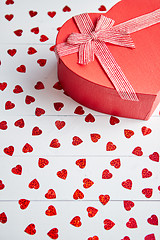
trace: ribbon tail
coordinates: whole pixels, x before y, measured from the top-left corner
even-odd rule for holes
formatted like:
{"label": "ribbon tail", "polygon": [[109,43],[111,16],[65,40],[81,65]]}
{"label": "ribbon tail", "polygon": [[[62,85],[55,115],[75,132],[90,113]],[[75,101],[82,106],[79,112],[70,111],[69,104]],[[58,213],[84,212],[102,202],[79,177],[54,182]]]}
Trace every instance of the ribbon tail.
{"label": "ribbon tail", "polygon": [[133,88],[127,79],[119,66],[110,52],[108,48],[105,43],[101,42],[96,42],[95,45],[95,54],[103,68],[106,73],[110,79],[117,91],[121,98],[125,100],[135,101],[139,101],[139,100]]}
{"label": "ribbon tail", "polygon": [[81,44],[79,47],[79,62],[77,63],[82,64],[87,64],[92,61],[94,61],[94,41],[90,41],[84,44]]}

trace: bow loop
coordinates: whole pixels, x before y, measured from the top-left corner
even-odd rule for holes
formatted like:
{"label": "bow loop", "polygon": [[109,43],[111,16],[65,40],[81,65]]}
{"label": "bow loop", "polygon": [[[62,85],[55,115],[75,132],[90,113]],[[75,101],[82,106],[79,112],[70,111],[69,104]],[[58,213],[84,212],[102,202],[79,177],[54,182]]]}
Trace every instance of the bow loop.
{"label": "bow loop", "polygon": [[112,28],[115,22],[115,21],[110,18],[108,18],[103,15],[102,15],[98,18],[95,30],[95,32],[101,31]]}

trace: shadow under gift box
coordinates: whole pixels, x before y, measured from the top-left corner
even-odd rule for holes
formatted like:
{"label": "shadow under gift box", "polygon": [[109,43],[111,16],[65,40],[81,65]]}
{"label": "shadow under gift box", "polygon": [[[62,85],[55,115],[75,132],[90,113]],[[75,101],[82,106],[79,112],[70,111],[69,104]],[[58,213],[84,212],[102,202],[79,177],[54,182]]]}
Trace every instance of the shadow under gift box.
{"label": "shadow under gift box", "polygon": [[[131,34],[131,36],[135,45],[135,50],[106,43],[110,51],[135,91],[139,99],[139,102],[129,101],[121,99],[96,57],[94,61],[86,65],[82,65],[78,64],[78,53],[71,54],[66,56],[60,57],[58,61],[58,77],[66,93],[72,97],[76,101],[85,106],[97,111],[113,115],[130,118],[148,120],[160,101],[160,23],[159,23]],[[115,20],[115,25],[157,10],[160,6],[160,1],[156,0],[152,1],[148,0],[123,0],[116,4],[113,8],[103,15],[112,19]],[[71,18],[61,27],[56,40],[56,44],[66,42],[67,37],[72,33],[78,33],[79,31],[73,18]],[[90,13],[89,15],[95,25],[98,17],[103,13]]]}

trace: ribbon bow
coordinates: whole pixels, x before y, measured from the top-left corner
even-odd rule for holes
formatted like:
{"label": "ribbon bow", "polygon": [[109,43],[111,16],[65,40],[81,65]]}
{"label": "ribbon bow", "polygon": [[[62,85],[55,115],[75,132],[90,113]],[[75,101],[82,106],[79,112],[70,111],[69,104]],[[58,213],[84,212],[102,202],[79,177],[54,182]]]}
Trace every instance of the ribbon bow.
{"label": "ribbon bow", "polygon": [[135,101],[139,101],[135,91],[127,79],[120,67],[115,60],[108,48],[106,43],[110,43],[119,46],[131,48],[135,48],[134,44],[130,35],[132,33],[148,27],[158,23],[160,23],[160,9],[152,12],[130,20],[120,24],[114,26],[115,21],[102,15],[101,15],[97,21],[96,27],[94,26],[92,21],[90,17],[87,13],[78,15],[74,17],[74,19],[80,32],[81,33],[71,33],[67,39],[66,43],[61,43],[56,46],[56,51],[60,57],[77,52],[79,53],[79,64],[87,64],[92,61],[94,61],[94,55],[96,56],[104,70],[108,76],[122,99],[127,100]]}

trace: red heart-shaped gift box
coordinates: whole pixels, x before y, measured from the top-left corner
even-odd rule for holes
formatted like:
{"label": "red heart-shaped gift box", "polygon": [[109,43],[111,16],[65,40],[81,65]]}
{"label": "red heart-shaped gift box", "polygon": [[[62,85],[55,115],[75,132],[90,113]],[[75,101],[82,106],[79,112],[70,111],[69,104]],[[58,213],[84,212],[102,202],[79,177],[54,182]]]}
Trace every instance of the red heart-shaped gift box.
{"label": "red heart-shaped gift box", "polygon": [[[107,75],[104,71],[96,57],[93,62],[86,65],[82,65],[78,64],[78,54],[76,53],[70,54],[59,58],[58,63],[58,77],[66,93],[79,103],[90,108],[100,112],[123,117],[147,120],[150,117],[160,101],[160,23],[158,23],[142,30],[132,33],[131,36],[135,45],[135,49],[128,48],[106,43],[110,51],[137,94],[139,101],[122,100]],[[90,13],[89,15],[94,25],[101,14],[114,20],[116,25],[154,11],[160,8],[160,1],[156,0],[152,1],[148,0],[122,0],[106,13]],[[73,18],[71,18],[62,26],[57,36],[56,45],[65,42],[71,33],[79,33],[79,30]]]}

